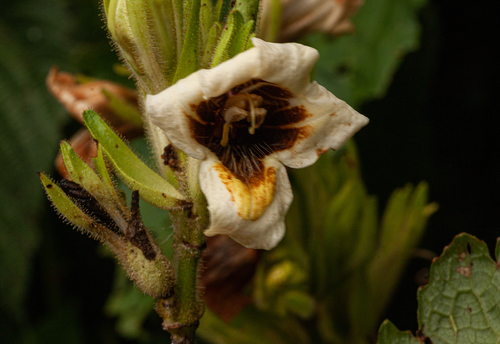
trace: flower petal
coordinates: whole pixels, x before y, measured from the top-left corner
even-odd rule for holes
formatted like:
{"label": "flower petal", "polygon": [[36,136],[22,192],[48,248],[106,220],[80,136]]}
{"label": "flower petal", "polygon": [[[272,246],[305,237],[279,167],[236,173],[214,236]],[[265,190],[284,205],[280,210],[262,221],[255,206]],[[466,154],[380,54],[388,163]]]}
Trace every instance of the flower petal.
{"label": "flower petal", "polygon": [[202,124],[205,122],[196,114],[196,109],[202,101],[223,95],[234,87],[254,79],[260,79],[283,86],[294,93],[300,93],[307,89],[309,84],[310,73],[320,54],[314,49],[297,43],[278,44],[265,42],[259,39],[253,38],[254,47],[211,69],[197,71],[156,95],[146,95],[146,110],[153,123],[166,132],[169,139],[175,146],[195,158],[204,159],[209,151],[207,148],[197,142],[193,135],[190,124],[190,118]]}
{"label": "flower petal", "polygon": [[224,167],[214,154],[210,154],[206,160],[202,162],[200,170],[200,183],[202,190],[207,198],[211,222],[210,227],[204,232],[208,236],[220,234],[226,234],[245,247],[269,250],[277,245],[285,234],[285,215],[293,198],[285,167],[278,161],[272,158],[265,158],[263,162],[265,167],[260,177],[250,178],[246,180],[237,177]]}
{"label": "flower petal", "polygon": [[323,87],[315,82],[309,84],[309,87],[301,94],[297,94],[295,99],[290,99],[290,106],[303,107],[309,115],[305,120],[280,127],[284,130],[294,128],[296,129],[301,128],[301,136],[291,148],[275,152],[271,155],[279,160],[288,167],[299,168],[308,166],[314,163],[320,155],[329,149],[338,150],[351,137],[360,129],[368,123],[369,119],[360,114],[346,103],[335,96]]}
{"label": "flower petal", "polygon": [[195,109],[189,104],[198,104],[203,98],[199,84],[199,77],[198,73],[193,73],[187,77],[178,81],[177,83],[156,95],[147,95],[145,104],[146,108],[146,113],[151,119],[152,123],[164,131],[172,144],[194,158],[200,159],[204,159],[209,151],[207,148],[201,145],[194,140],[189,123],[191,117],[199,122],[203,122],[197,115]]}

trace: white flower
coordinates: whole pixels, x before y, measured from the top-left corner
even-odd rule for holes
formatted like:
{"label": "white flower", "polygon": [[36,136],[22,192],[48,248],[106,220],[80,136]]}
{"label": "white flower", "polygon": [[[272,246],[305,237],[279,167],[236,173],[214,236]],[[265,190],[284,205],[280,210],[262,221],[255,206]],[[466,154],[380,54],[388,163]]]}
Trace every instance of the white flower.
{"label": "white flower", "polygon": [[310,83],[310,73],[319,56],[315,49],[295,43],[275,44],[253,39],[254,47],[209,70],[199,70],[160,93],[146,98],[146,109],[153,123],[161,128],[175,146],[196,159],[202,159],[199,176],[201,188],[207,198],[210,214],[210,227],[205,231],[205,235],[227,234],[242,245],[251,248],[271,249],[279,243],[285,232],[284,218],[293,198],[290,185],[284,165],[295,168],[305,167],[314,163],[320,155],[329,149],[338,149],[369,120],[315,82]]}

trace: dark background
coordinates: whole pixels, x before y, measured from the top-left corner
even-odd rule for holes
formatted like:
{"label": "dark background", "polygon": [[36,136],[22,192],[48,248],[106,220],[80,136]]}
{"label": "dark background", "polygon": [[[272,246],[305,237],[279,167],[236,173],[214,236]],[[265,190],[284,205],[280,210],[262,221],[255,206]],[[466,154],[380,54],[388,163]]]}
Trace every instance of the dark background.
{"label": "dark background", "polygon": [[[420,50],[406,56],[385,98],[364,104],[359,111],[371,118],[371,123],[356,136],[362,164],[363,176],[370,193],[378,195],[382,207],[392,191],[408,182],[416,183],[424,179],[430,184],[430,200],[440,204],[439,211],[431,217],[427,231],[419,246],[440,254],[457,233],[468,232],[482,239],[493,249],[500,229],[497,212],[500,191],[498,117],[496,105],[499,55],[497,49],[499,33],[498,16],[493,9],[496,3],[492,0],[483,2],[434,0],[420,14],[423,29]],[[24,315],[14,320],[6,310],[0,310],[0,338],[3,343],[17,343],[22,336],[26,343],[37,342],[36,335],[51,338],[50,343],[118,343],[113,330],[114,320],[104,315],[102,309],[111,288],[114,271],[113,260],[98,256],[97,243],[66,228],[47,202],[37,219],[44,229],[39,238],[40,248],[35,254]],[[66,49],[58,48],[58,63],[75,71],[86,72],[86,66],[103,65],[102,77],[116,58],[112,51],[97,56],[81,53],[96,46],[102,51],[103,38],[102,23],[94,23],[100,11],[83,1],[73,1],[69,12],[76,20],[67,27],[55,28],[69,33]],[[416,289],[415,274],[422,268],[429,266],[429,262],[421,259],[412,259],[386,315],[399,329],[416,331]],[[29,24],[30,17],[20,22],[8,11],[15,6],[5,3],[2,23],[19,27]],[[35,45],[32,55],[24,57],[36,64],[39,58],[50,57],[56,48]],[[69,137],[79,126],[74,122],[63,127],[64,137]],[[159,328],[159,317],[149,317],[151,327]],[[8,38],[19,34],[14,30],[6,30]],[[57,2],[47,1],[46,9]],[[49,169],[47,173],[56,176],[56,172]],[[35,2],[24,1],[26,7]],[[58,151],[55,144],[52,156]]]}
{"label": "dark background", "polygon": [[[361,111],[371,119],[370,125],[357,134],[364,179],[370,192],[379,196],[382,205],[393,189],[409,182],[415,183],[425,179],[430,185],[430,200],[439,203],[439,210],[431,217],[420,247],[432,250],[439,255],[456,234],[463,232],[472,234],[485,241],[493,254],[500,227],[498,216],[500,203],[500,147],[498,99],[499,58],[498,45],[499,26],[493,8],[494,2],[443,1],[433,1],[422,11],[420,16],[423,29],[420,50],[406,57],[396,75],[385,98],[363,105]],[[417,309],[415,274],[429,263],[420,259],[412,259],[386,316],[401,330],[417,328],[415,313],[408,308]]]}

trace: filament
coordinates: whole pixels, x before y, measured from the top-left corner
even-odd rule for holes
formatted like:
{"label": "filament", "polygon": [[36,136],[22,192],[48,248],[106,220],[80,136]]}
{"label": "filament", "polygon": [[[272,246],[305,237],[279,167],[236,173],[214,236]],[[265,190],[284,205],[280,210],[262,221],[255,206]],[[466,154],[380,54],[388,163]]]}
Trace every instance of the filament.
{"label": "filament", "polygon": [[248,130],[249,134],[253,135],[255,132],[255,119],[256,115],[255,114],[255,110],[252,98],[251,99],[250,94],[247,93],[247,94],[249,101],[250,107],[251,125]]}

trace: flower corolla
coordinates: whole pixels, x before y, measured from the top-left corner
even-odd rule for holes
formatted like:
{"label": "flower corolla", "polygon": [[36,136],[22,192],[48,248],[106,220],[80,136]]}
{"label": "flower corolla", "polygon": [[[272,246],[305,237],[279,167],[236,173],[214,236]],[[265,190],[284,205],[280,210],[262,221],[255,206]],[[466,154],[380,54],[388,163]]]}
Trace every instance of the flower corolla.
{"label": "flower corolla", "polygon": [[299,168],[311,165],[328,149],[338,149],[369,120],[315,82],[310,83],[310,73],[319,56],[315,49],[295,43],[279,44],[269,43],[253,38],[254,47],[209,70],[200,70],[179,81],[159,94],[146,96],[146,110],[153,123],[164,130],[172,144],[194,158],[202,160],[199,173],[200,186],[207,199],[210,216],[210,227],[204,232],[208,236],[226,234],[244,246],[251,248],[271,249],[281,241],[285,232],[285,216],[293,197],[285,166]]}

